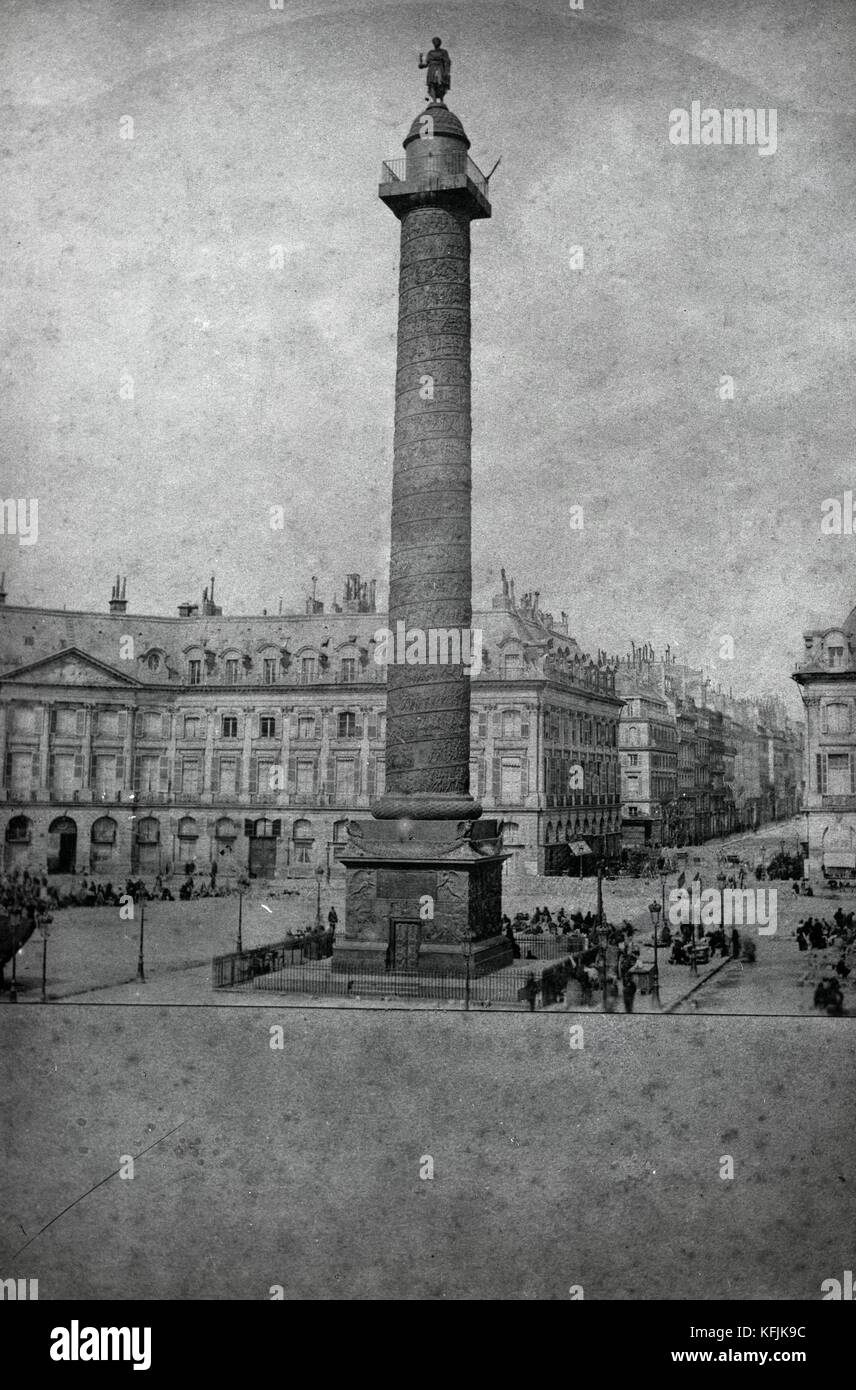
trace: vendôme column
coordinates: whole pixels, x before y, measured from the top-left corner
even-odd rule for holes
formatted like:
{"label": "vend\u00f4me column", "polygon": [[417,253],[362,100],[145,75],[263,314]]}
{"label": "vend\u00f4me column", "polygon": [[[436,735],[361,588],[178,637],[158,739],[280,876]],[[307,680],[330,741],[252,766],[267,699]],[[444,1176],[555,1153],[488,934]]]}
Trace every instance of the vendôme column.
{"label": "vend\u00f4me column", "polygon": [[347,872],[344,934],[334,944],[333,970],[483,973],[511,962],[511,946],[501,933],[502,831],[497,821],[480,819],[481,810],[469,793],[470,682],[482,667],[481,633],[471,629],[470,223],[491,216],[487,181],[468,156],[469,142],[460,121],[442,101],[450,86],[450,60],[437,38],[425,62],[430,103],[413,122],[404,144],[405,158],[384,163],[379,196],[401,222],[401,246],[388,629],[376,635],[376,659],[384,661],[387,677],[386,784],[368,822],[351,821],[347,850],[340,858]]}
{"label": "vend\u00f4me column", "polygon": [[[486,182],[467,155],[470,143],[459,120],[441,101],[434,99],[412,125],[404,144],[406,161],[384,167],[394,178],[381,184],[380,197],[401,221],[401,242],[391,540],[387,690],[386,793],[372,809],[377,818],[454,819],[479,817],[480,810],[469,794],[470,673],[481,668],[481,634],[472,633],[471,586],[470,222],[491,215]],[[449,69],[438,64],[434,82],[429,56],[429,90],[445,92]]]}

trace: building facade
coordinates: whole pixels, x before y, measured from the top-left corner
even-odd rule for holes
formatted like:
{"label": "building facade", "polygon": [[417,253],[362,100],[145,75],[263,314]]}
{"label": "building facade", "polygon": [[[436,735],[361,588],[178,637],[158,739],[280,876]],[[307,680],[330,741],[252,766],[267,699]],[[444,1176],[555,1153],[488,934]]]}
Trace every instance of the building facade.
{"label": "building facade", "polygon": [[620,754],[622,781],[622,823],[624,844],[665,844],[671,840],[671,812],[677,798],[678,774],[678,733],[674,710],[666,701],[652,693],[635,690],[627,694],[620,722]]}
{"label": "building facade", "polygon": [[738,698],[714,686],[701,670],[676,661],[668,648],[659,658],[649,644],[634,645],[630,653],[616,663],[616,689],[627,700],[621,722],[622,816],[624,844],[675,845],[696,843],[795,815],[802,805],[803,726],[789,717],[782,701],[769,697],[760,699]]}
{"label": "building facade", "polygon": [[[227,881],[242,875],[275,879],[341,875],[348,819],[367,815],[385,786],[386,669],[374,656],[386,616],[376,611],[374,586],[351,574],[329,613],[313,594],[303,614],[226,617],[206,589],[201,605],[183,603],[176,618],[132,615],[117,580],[106,614],[3,606],[0,618],[0,806],[5,867],[55,873],[96,873],[106,878],[216,868]],[[598,856],[615,856],[620,848],[619,700],[611,663],[584,654],[561,621],[539,610],[537,593],[515,600],[513,583],[505,578],[490,610],[473,613],[473,628],[483,633],[482,669],[472,677],[470,792],[503,823],[507,874],[544,874],[578,866],[569,843],[585,840],[590,870]]]}
{"label": "building facade", "polygon": [[[803,852],[808,860],[810,873],[852,877],[856,872],[856,608],[841,626],[804,633],[805,657],[793,677],[799,687],[806,713],[806,732],[803,774],[806,789]],[[786,751],[778,750],[782,765],[789,767]],[[771,752],[774,765],[778,754],[774,743]]]}

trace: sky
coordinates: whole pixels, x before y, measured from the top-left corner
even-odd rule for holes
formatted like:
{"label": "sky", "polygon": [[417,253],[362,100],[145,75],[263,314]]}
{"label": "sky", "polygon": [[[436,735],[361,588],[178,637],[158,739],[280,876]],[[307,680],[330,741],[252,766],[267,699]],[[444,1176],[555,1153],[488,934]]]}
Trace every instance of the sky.
{"label": "sky", "polygon": [[[498,590],[500,565],[554,614],[564,609],[582,647],[623,653],[632,639],[704,663],[734,693],[774,691],[800,710],[791,674],[806,627],[834,625],[856,604],[855,536],[821,534],[822,501],[853,489],[856,11],[849,0],[599,0],[426,4],[419,0],[284,0],[280,11],[267,0],[4,0],[0,12],[3,201],[0,279],[2,458],[0,498],[38,498],[38,541],[0,534],[9,603],[105,609],[114,573],[127,574],[131,611],[169,614],[217,575],[217,599],[229,613],[301,609],[313,575],[328,602],[348,571],[376,578],[385,598],[391,486],[399,225],[376,195],[381,159],[395,156],[426,95],[417,57],[438,33],[453,58],[449,105],[463,121],[482,170],[502,161],[491,182],[493,218],[473,225],[473,576],[476,607]],[[670,144],[670,111],[704,107],[776,108],[777,149]],[[286,525],[272,531],[270,507],[282,506]]]}

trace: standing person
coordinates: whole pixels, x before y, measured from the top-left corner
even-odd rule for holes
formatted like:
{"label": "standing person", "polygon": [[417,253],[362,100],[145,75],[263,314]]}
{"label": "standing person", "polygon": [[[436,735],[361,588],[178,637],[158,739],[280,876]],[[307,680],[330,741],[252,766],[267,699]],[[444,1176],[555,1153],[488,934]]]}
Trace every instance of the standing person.
{"label": "standing person", "polygon": [[619,992],[618,981],[614,975],[610,974],[606,976],[604,994],[604,1011],[610,1013],[616,1012]]}
{"label": "standing person", "polygon": [[731,934],[731,951],[732,959],[738,959],[740,952],[740,934],[735,926]]}
{"label": "standing person", "polygon": [[334,906],[331,907],[328,913],[328,926],[331,933],[335,934],[336,929],[338,922],[338,916]]}
{"label": "standing person", "polygon": [[210,886],[213,893],[216,888],[216,882],[218,870],[218,866],[216,860],[212,860],[210,872]]}
{"label": "standing person", "polygon": [[622,983],[623,989],[623,998],[626,1013],[633,1013],[634,1000],[637,987],[630,969],[627,969],[624,974]]}
{"label": "standing person", "polygon": [[524,996],[528,1003],[529,1011],[534,1013],[536,999],[538,992],[538,986],[535,979],[534,973],[530,972],[527,977],[523,990]]}

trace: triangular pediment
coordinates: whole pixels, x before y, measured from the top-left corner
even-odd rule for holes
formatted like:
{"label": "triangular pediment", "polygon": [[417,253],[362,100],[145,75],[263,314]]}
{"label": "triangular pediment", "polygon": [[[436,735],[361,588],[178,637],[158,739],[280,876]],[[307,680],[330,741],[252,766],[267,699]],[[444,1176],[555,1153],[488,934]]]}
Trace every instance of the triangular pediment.
{"label": "triangular pediment", "polygon": [[73,646],[31,663],[4,671],[0,676],[1,682],[57,686],[116,687],[138,687],[140,683],[133,677],[91,656]]}

